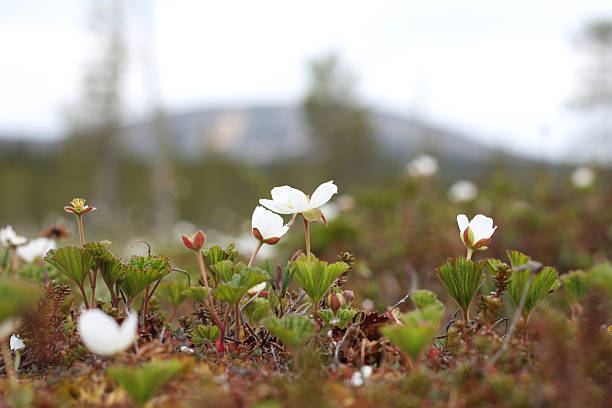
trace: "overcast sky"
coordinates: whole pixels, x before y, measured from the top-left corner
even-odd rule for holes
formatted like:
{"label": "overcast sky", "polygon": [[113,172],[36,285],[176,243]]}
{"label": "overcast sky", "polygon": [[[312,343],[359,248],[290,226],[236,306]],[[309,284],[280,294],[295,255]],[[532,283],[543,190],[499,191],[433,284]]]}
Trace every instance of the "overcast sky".
{"label": "overcast sky", "polygon": [[[575,117],[566,107],[577,87],[582,60],[571,42],[584,23],[597,16],[612,16],[611,1],[485,0],[461,1],[436,0],[362,1],[275,1],[133,0],[126,2],[128,37],[131,54],[125,91],[129,116],[135,118],[149,106],[143,79],[142,43],[144,38],[153,47],[164,105],[173,112],[207,106],[260,103],[297,102],[307,85],[306,64],[313,57],[337,50],[359,79],[359,91],[368,106],[405,115],[417,115],[496,145],[541,152],[548,157],[561,154],[581,132]],[[77,100],[84,66],[95,55],[97,43],[89,30],[91,1],[67,0],[42,1],[4,0],[0,3],[0,130],[30,134],[60,134],[64,126],[63,111]]]}

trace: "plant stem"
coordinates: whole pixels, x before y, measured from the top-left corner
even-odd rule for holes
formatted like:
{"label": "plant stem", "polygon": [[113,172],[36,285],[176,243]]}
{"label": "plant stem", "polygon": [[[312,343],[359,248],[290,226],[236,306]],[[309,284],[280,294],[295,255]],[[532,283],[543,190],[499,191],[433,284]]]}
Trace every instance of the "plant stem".
{"label": "plant stem", "polygon": [[203,261],[202,255],[200,250],[199,249],[196,253],[201,274],[204,284],[205,288],[209,291],[210,291],[207,278],[205,267]]}
{"label": "plant stem", "polygon": [[466,259],[469,260],[471,260],[473,252],[473,249],[472,248],[468,248],[467,251]]}
{"label": "plant stem", "polygon": [[97,277],[98,269],[95,269],[93,272],[93,279],[92,277],[90,282],[91,286],[91,297],[92,305],[95,305],[96,301],[95,298],[95,294],[97,282]]}
{"label": "plant stem", "polygon": [[[216,312],[214,306],[214,304],[208,283],[204,264],[201,252],[199,249],[196,253],[200,270],[205,287],[207,291],[208,303],[204,306],[206,306],[214,322],[219,328],[221,331],[223,325]],[[229,312],[230,307],[228,307]]]}
{"label": "plant stem", "polygon": [[86,293],[83,286],[81,285],[79,285],[79,288],[81,292],[86,309],[89,309],[89,304],[88,302]]}
{"label": "plant stem", "polygon": [[263,244],[263,241],[259,241],[257,247],[256,247],[252,256],[250,259],[248,264],[247,267],[251,267],[253,264],[256,256],[261,248]]}
{"label": "plant stem", "polygon": [[80,237],[82,247],[85,247],[84,232],[83,228],[82,215],[78,214],[80,215],[77,215],[78,220],[78,224]]}
{"label": "plant stem", "polygon": [[19,260],[17,251],[17,247],[14,246],[13,248],[12,261],[12,265],[13,275],[17,276],[19,264]]}
{"label": "plant stem", "polygon": [[234,306],[235,312],[235,336],[237,340],[241,341],[241,329],[240,331],[241,326],[240,315],[239,305],[240,301]]}
{"label": "plant stem", "polygon": [[9,339],[3,339],[0,347],[1,347],[2,356],[4,361],[5,369],[7,375],[9,379],[11,384],[13,385],[17,384],[17,378],[14,365],[10,351],[9,346]]}
{"label": "plant stem", "polygon": [[307,262],[310,266],[311,251],[310,253],[310,240],[309,225],[309,221],[304,218],[305,236],[306,242]]}

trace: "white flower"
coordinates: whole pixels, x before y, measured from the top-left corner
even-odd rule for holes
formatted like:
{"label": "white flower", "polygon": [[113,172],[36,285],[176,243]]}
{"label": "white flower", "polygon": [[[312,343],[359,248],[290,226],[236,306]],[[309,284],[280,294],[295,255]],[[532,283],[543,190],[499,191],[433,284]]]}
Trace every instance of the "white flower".
{"label": "white flower", "polygon": [[263,282],[259,284],[254,286],[247,291],[248,294],[253,295],[258,293],[264,290],[266,286],[266,282]]}
{"label": "white flower", "polygon": [[39,258],[43,258],[50,249],[56,249],[56,244],[54,240],[47,238],[38,238],[33,240],[32,240],[26,244],[18,247],[17,252],[18,256],[26,262],[30,263]]}
{"label": "white flower", "polygon": [[352,386],[358,387],[363,385],[366,379],[370,377],[372,373],[373,369],[372,366],[366,365],[361,368],[360,371],[354,372],[352,376],[350,382]]}
{"label": "white flower", "polygon": [[[246,231],[245,232],[236,237],[230,237],[227,239],[227,243],[232,242],[236,245],[236,249],[241,253],[253,253],[256,249],[259,243],[253,239],[253,234]],[[275,246],[269,245],[263,245],[258,253],[258,256],[264,258],[271,258],[275,256],[277,252]]]}
{"label": "white flower", "polygon": [[78,331],[84,344],[91,352],[103,355],[112,355],[124,351],[132,345],[137,336],[138,320],[136,314],[129,314],[120,327],[114,318],[97,309],[87,309],[82,312],[78,320]]}
{"label": "white flower", "polygon": [[312,222],[317,221],[322,218],[325,223],[325,218],[319,208],[329,201],[333,195],[337,193],[338,189],[332,180],[320,185],[314,192],[311,197],[299,190],[288,186],[275,187],[271,191],[272,200],[266,199],[259,199],[260,204],[273,211],[279,214],[301,214],[307,220]]}
{"label": "white flower", "polygon": [[24,343],[23,340],[13,334],[10,338],[10,349],[13,350],[20,350],[26,347]]}
{"label": "white flower", "polygon": [[194,353],[194,349],[188,347],[184,345],[180,347],[180,351],[183,352],[190,354],[192,354]]}
{"label": "white flower", "polygon": [[473,182],[466,180],[458,180],[450,187],[448,191],[448,195],[451,201],[455,203],[459,203],[466,202],[474,200],[477,196],[478,192],[478,187]]}
{"label": "white flower", "polygon": [[261,206],[257,206],[254,211],[252,217],[252,231],[255,238],[267,244],[272,245],[277,243],[280,239],[289,229],[289,227],[283,224],[283,218]]}
{"label": "white flower", "polygon": [[410,176],[415,177],[431,177],[437,173],[439,168],[437,159],[430,155],[424,154],[415,158],[408,163],[406,170]]}
{"label": "white flower", "polygon": [[28,240],[22,236],[18,236],[12,226],[9,225],[4,228],[0,229],[0,244],[5,247],[12,246],[19,246],[25,244]]}
{"label": "white flower", "polygon": [[574,170],[571,175],[571,180],[573,185],[577,188],[588,188],[594,183],[596,175],[594,171],[590,167],[582,166],[584,167],[579,167]]}
{"label": "white flower", "polygon": [[496,225],[494,228],[492,219],[481,214],[476,215],[470,222],[465,214],[461,214],[456,217],[460,232],[460,236],[464,244],[467,248],[484,250],[491,240],[491,238],[497,227]]}

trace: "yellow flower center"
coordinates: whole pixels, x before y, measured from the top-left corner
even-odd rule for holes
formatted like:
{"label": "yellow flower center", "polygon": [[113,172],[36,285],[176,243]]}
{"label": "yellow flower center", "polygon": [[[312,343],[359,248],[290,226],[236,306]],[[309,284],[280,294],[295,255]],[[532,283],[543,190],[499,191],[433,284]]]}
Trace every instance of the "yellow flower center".
{"label": "yellow flower center", "polygon": [[86,200],[82,198],[74,198],[74,199],[70,201],[71,206],[76,210],[78,211],[82,211],[85,207]]}

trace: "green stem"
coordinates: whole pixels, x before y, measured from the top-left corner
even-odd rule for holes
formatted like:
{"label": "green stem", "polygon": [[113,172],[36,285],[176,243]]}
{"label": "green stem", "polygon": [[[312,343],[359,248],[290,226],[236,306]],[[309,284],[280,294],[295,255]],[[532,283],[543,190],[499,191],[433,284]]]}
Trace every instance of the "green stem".
{"label": "green stem", "polygon": [[19,264],[19,260],[16,246],[13,246],[12,249],[13,254],[12,255],[12,265],[13,275],[16,276],[18,272]]}
{"label": "green stem", "polygon": [[83,228],[82,215],[78,214],[77,216],[78,220],[78,225],[79,229],[80,239],[82,247],[85,247],[84,232]]}
{"label": "green stem", "polygon": [[310,246],[310,240],[309,225],[309,221],[304,218],[305,236],[306,242],[307,262],[309,266],[310,264],[311,255]]}
{"label": "green stem", "polygon": [[474,250],[472,248],[468,248],[467,251],[466,259],[469,260],[471,260],[472,255]]}
{"label": "green stem", "polygon": [[249,261],[248,265],[246,266],[250,267],[252,266],[257,255],[263,244],[263,241],[259,241],[257,246],[252,256]]}

